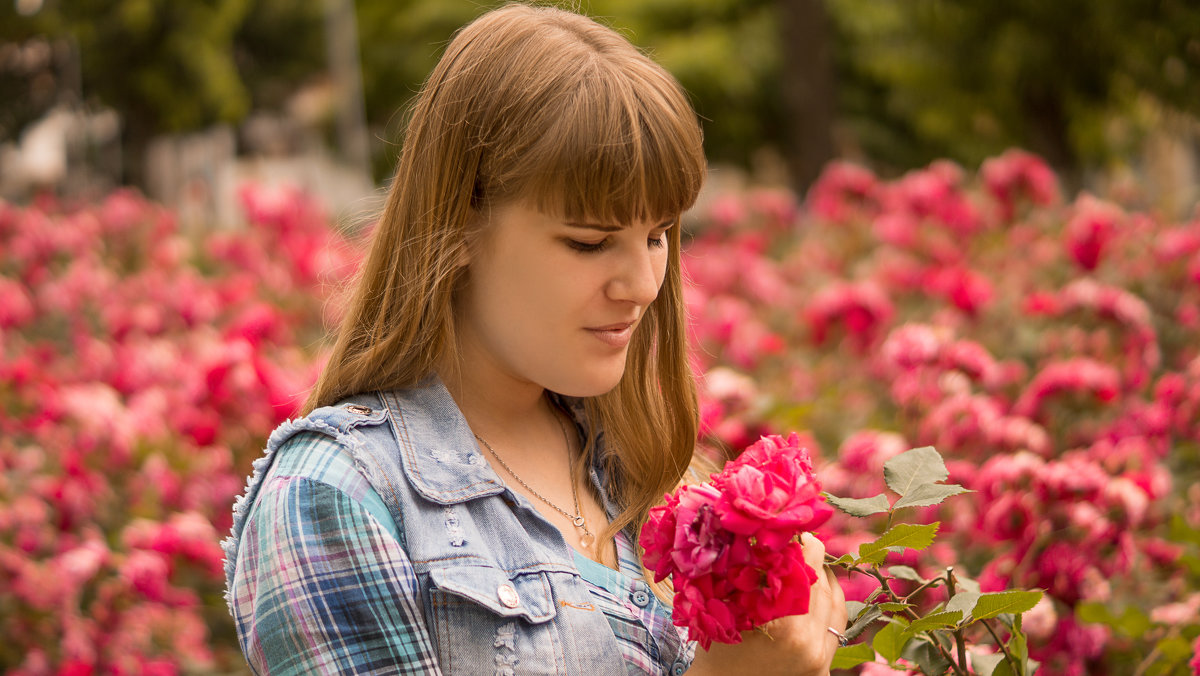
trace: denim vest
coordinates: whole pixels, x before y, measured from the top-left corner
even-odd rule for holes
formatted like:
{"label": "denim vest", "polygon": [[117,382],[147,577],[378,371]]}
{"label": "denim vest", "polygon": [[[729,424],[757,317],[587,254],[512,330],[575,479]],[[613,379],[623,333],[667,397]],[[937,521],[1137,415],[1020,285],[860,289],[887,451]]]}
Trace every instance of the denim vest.
{"label": "denim vest", "polygon": [[[415,389],[358,395],[280,426],[269,438],[266,455],[258,460],[245,495],[235,505],[233,535],[225,542],[227,583],[232,584],[237,541],[260,484],[269,470],[275,451],[292,435],[309,429],[338,439],[388,507],[416,575],[425,618],[443,673],[563,674],[597,676],[610,674],[621,659],[608,618],[592,603],[590,590],[573,563],[573,552],[558,530],[523,497],[507,488],[478,450],[471,430],[446,389],[434,376]],[[683,656],[668,666],[668,673],[681,674],[690,666]],[[605,485],[594,466],[590,477],[597,486]],[[615,513],[605,491],[601,490],[609,514]],[[671,646],[670,652],[686,655],[687,651]],[[649,603],[662,603],[651,594]]]}

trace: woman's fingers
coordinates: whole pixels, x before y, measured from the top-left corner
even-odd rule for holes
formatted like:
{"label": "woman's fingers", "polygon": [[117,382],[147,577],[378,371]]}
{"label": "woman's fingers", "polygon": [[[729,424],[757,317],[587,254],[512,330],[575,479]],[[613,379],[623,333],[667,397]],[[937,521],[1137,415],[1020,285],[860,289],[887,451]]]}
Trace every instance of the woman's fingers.
{"label": "woman's fingers", "polygon": [[838,629],[845,626],[847,621],[847,612],[844,592],[840,585],[833,569],[827,567],[825,571],[832,595],[833,601],[832,605],[834,612],[833,620],[839,623],[831,625]]}
{"label": "woman's fingers", "polygon": [[818,630],[823,633],[823,643],[828,649],[827,655],[832,655],[839,646],[839,638],[827,628],[842,632],[847,624],[847,613],[844,594],[833,570],[825,565],[825,547],[821,541],[809,533],[800,536],[806,562],[819,574],[813,585],[812,603],[810,613],[812,620],[822,625]]}
{"label": "woman's fingers", "polygon": [[815,571],[819,571],[824,567],[825,547],[823,543],[811,533],[806,532],[801,534],[800,541],[803,549],[805,562]]}

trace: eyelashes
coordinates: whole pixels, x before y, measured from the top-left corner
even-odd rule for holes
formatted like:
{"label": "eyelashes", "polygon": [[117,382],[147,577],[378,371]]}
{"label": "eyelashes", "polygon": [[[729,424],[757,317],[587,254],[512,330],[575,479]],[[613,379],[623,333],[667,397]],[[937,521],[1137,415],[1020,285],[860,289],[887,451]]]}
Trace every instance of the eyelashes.
{"label": "eyelashes", "polygon": [[[567,245],[574,250],[581,253],[598,253],[606,250],[612,246],[612,238],[606,238],[598,242],[592,243],[569,239],[566,240]],[[667,247],[666,232],[656,237],[648,238],[647,243],[650,248],[662,249]]]}

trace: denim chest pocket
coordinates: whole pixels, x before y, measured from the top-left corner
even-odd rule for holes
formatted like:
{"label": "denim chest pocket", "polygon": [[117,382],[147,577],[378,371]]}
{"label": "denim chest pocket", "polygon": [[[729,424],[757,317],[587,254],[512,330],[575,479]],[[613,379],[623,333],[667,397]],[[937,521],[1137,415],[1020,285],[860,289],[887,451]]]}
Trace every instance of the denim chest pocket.
{"label": "denim chest pocket", "polygon": [[499,676],[561,673],[562,659],[556,638],[558,629],[553,621],[557,614],[553,590],[546,573],[519,574],[511,578],[502,570],[490,567],[465,565],[430,569],[430,629],[434,636],[441,668],[446,674],[485,674]]}

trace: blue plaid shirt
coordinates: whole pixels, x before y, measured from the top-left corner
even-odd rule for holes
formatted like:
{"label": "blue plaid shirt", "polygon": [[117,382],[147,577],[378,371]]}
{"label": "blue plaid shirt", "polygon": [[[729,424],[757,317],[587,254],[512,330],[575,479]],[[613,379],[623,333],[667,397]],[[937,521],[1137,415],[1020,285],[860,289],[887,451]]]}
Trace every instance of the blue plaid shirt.
{"label": "blue plaid shirt", "polygon": [[[320,433],[300,432],[283,444],[262,485],[240,537],[237,582],[231,588],[230,604],[246,658],[256,674],[423,674],[440,672],[435,646],[423,613],[416,575],[400,543],[402,539],[388,508],[339,442]],[[657,613],[648,586],[643,582],[636,549],[623,534],[616,538],[621,570],[614,571],[577,554],[576,565],[616,636],[625,672],[654,674],[677,673],[692,657],[695,644],[681,643],[682,636],[660,609]],[[493,665],[478,665],[487,674]],[[660,646],[671,646],[678,650],[664,651]]]}

